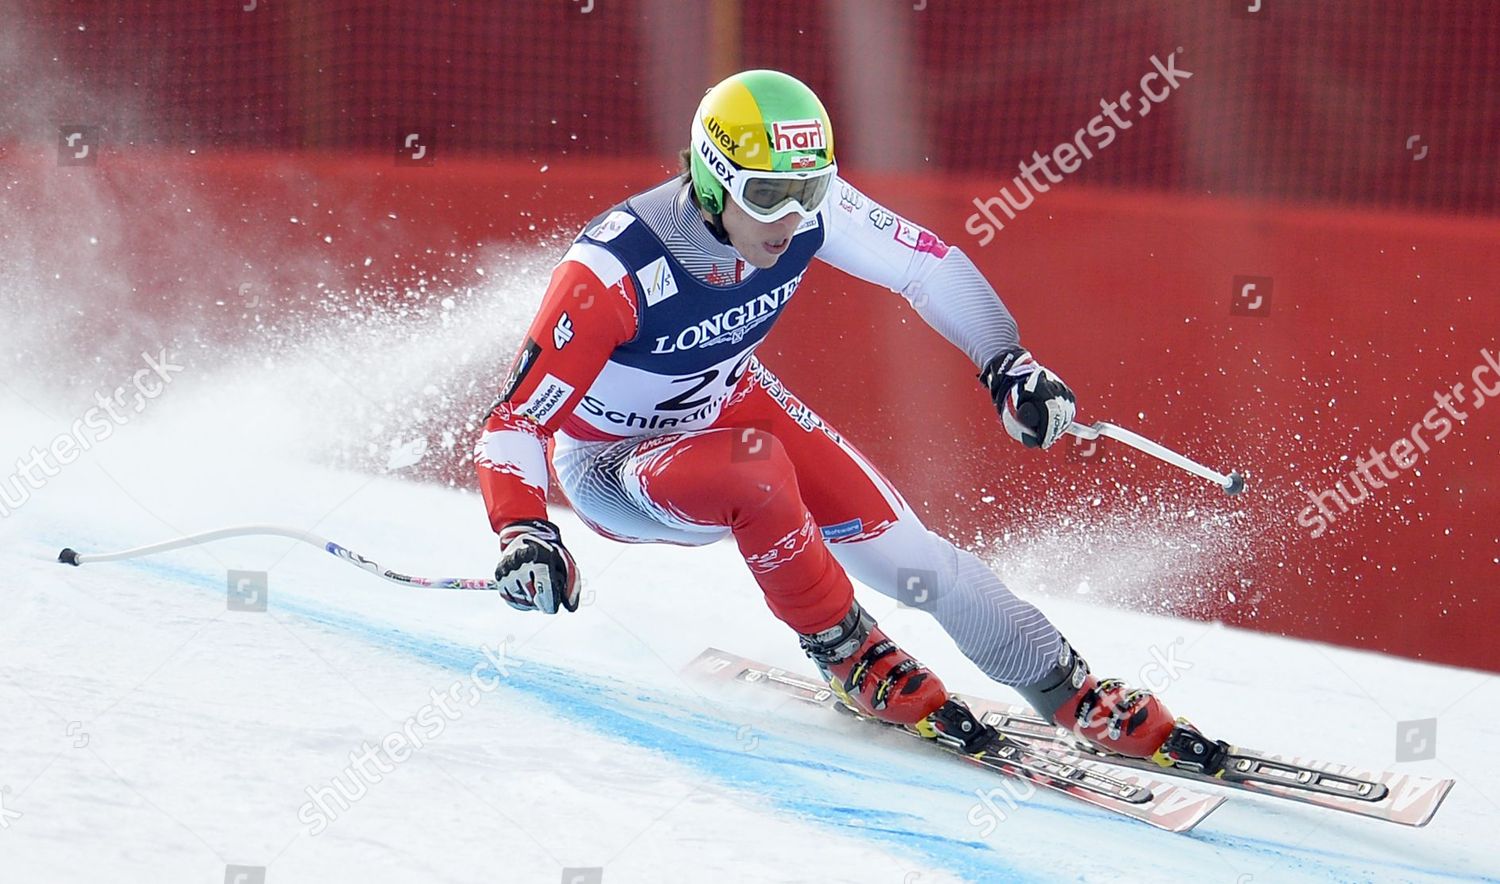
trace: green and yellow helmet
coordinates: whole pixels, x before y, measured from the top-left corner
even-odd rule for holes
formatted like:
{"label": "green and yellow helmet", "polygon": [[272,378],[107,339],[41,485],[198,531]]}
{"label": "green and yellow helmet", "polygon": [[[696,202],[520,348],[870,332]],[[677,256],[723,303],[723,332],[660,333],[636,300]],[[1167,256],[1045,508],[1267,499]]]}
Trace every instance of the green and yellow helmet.
{"label": "green and yellow helmet", "polygon": [[754,70],[737,73],[708,90],[693,117],[690,174],[699,206],[716,215],[724,210],[726,193],[747,213],[761,221],[773,221],[793,213],[812,218],[820,208],[836,172],[833,135],[826,109],[810,88],[792,76],[773,70]]}

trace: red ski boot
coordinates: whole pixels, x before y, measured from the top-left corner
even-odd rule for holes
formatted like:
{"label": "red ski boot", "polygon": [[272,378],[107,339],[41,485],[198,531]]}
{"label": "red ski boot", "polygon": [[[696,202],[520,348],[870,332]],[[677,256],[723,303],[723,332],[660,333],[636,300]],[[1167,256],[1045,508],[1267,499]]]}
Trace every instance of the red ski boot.
{"label": "red ski boot", "polygon": [[812,635],[801,635],[801,647],[817,665],[834,691],[844,703],[857,711],[889,723],[908,726],[931,737],[925,720],[948,700],[948,693],[939,679],[886,636],[856,600],[847,615],[835,626]]}
{"label": "red ski boot", "polygon": [[1036,684],[1015,688],[1032,707],[1059,726],[1067,728],[1108,751],[1136,758],[1152,758],[1172,734],[1175,723],[1174,718],[1161,701],[1148,691],[1128,688],[1123,681],[1115,679],[1099,680],[1089,672],[1087,663],[1063,640],[1056,668]]}

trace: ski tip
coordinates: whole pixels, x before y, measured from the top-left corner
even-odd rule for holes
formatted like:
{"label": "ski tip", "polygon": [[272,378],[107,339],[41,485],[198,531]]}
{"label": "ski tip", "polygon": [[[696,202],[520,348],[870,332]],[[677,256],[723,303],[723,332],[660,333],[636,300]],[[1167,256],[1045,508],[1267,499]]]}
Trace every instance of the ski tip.
{"label": "ski tip", "polygon": [[1456,780],[1450,778],[1437,781],[1435,793],[1424,814],[1410,821],[1394,820],[1418,828],[1427,826],[1433,819],[1455,785]]}
{"label": "ski tip", "polygon": [[76,550],[70,548],[64,548],[58,555],[58,562],[74,566],[81,566],[80,555]]}

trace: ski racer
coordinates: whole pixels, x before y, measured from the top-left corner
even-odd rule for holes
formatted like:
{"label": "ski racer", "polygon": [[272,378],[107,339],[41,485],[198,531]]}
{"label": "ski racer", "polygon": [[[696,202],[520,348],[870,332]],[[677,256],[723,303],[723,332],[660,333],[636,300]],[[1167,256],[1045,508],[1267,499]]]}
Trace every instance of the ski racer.
{"label": "ski racer", "polygon": [[1042,613],[1013,594],[983,562],[930,530],[880,471],[778,380],[754,355],[815,258],[904,296],[930,326],[973,360],[1009,435],[1027,447],[1049,448],[1075,417],[1074,392],[1021,346],[1012,314],[966,255],[922,227],[880,205],[838,176],[832,126],[822,103],[805,84],[781,72],[754,69],[731,76],[708,91],[695,112],[682,174],[611,207],[588,224],[564,254],[476,447],[477,470],[490,521],[502,548],[495,576],[511,606],[553,614],[578,607],[578,567],[547,513],[548,462],[577,515],[593,530],[617,541],[697,546],[732,537],[775,616],[788,625],[843,702],[869,716],[976,750],[983,747],[984,729],[933,673],[897,645],[853,597],[851,577],[890,597],[920,581],[924,604],[969,659],[994,680],[1012,686],[1040,713],[1114,753],[1171,763],[1161,751],[1175,722],[1158,697],[1115,680],[1099,680]]}

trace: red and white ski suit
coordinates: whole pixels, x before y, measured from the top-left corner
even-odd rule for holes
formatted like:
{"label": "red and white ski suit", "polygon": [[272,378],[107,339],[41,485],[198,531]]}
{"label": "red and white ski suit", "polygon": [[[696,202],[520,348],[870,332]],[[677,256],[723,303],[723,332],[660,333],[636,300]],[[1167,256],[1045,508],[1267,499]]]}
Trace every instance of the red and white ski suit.
{"label": "red and white ski suit", "polygon": [[704,545],[732,535],[774,614],[800,633],[815,633],[838,622],[853,600],[850,577],[933,613],[968,657],[993,678],[1009,684],[1030,684],[1053,666],[1061,637],[1041,613],[1009,592],[983,562],[927,529],[886,477],[755,359],[754,350],[794,292],[811,257],[899,293],[938,331],[980,365],[1018,341],[1015,323],[994,291],[962,252],[838,180],[817,219],[802,223],[777,267],[755,271],[709,232],[681,178],[635,196],[591,223],[560,261],[498,403],[489,414],[475,458],[491,524],[497,531],[511,520],[546,517],[547,458],[576,513],[597,532],[622,541]]}

